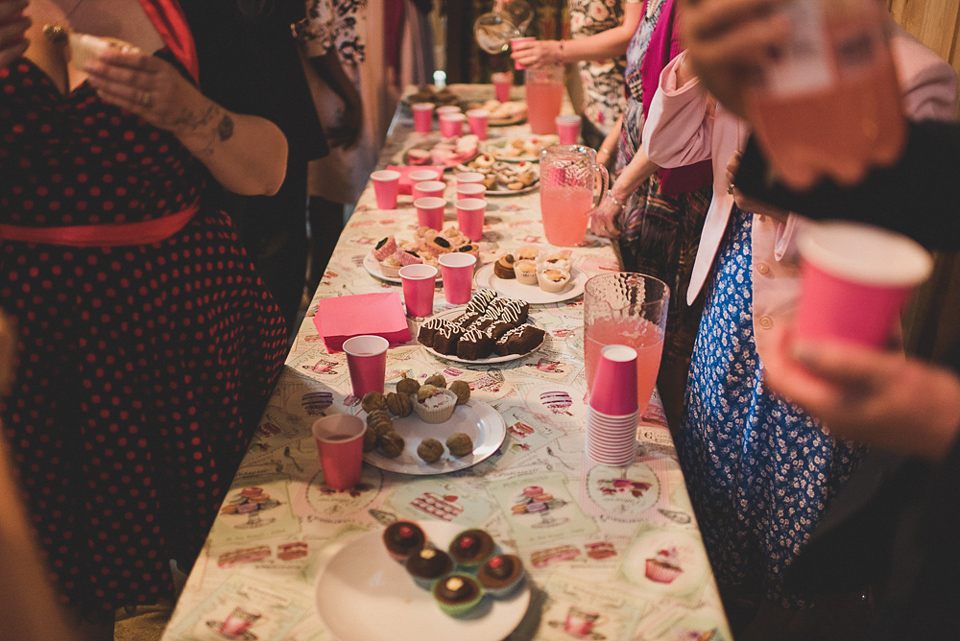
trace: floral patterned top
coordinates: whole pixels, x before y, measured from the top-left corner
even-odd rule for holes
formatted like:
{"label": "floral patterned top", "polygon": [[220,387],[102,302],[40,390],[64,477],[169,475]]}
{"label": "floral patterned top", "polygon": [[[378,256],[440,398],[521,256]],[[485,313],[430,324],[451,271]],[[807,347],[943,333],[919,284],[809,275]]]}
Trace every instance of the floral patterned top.
{"label": "floral patterned top", "polygon": [[[606,135],[609,131],[623,111],[625,101],[624,94],[624,73],[626,60],[625,55],[614,59],[599,61],[580,61],[579,66],[584,96],[583,112],[587,119]],[[570,0],[571,35],[574,39],[586,37],[620,25],[623,18],[623,4],[640,2],[642,0]]]}
{"label": "floral patterned top", "polygon": [[296,26],[296,33],[307,55],[311,57],[322,56],[335,47],[338,51],[343,62],[356,65],[364,61],[365,49],[363,36],[365,32],[366,0],[306,0],[306,19]]}

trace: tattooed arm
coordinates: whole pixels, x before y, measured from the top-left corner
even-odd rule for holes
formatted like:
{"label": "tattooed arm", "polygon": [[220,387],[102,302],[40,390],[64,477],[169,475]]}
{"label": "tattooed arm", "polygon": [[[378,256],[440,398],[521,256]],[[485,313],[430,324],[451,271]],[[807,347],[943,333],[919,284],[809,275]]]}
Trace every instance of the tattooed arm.
{"label": "tattooed arm", "polygon": [[226,189],[242,195],[272,195],[278,190],[284,179],[287,153],[287,142],[280,129],[264,118],[230,112],[207,98],[166,61],[138,52],[110,50],[96,60],[88,62],[84,70],[89,74],[90,84],[97,89],[102,100],[134,112],[156,127],[170,131],[203,163]]}

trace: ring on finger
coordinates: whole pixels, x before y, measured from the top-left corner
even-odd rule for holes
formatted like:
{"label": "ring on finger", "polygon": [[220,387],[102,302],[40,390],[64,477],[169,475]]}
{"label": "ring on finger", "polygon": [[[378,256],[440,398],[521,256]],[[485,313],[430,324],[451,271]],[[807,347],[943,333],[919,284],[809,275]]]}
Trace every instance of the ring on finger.
{"label": "ring on finger", "polygon": [[140,95],[138,101],[141,105],[145,107],[149,107],[152,103],[152,95],[150,91],[143,90]]}

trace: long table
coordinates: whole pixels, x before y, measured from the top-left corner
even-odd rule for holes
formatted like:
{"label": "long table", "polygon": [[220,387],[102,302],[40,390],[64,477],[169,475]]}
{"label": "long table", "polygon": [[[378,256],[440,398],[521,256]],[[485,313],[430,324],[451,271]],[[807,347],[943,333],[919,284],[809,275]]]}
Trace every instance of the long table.
{"label": "long table", "polygon": [[[363,262],[376,242],[390,232],[401,238],[413,237],[417,221],[409,196],[401,196],[397,210],[378,210],[369,184],[343,233],[287,359],[285,368],[202,552],[192,570],[163,637],[164,641],[207,641],[219,639],[314,641],[335,639],[331,626],[346,640],[426,638],[452,624],[450,639],[510,639],[620,641],[639,639],[730,641],[731,637],[657,394],[640,420],[637,462],[627,467],[601,467],[585,458],[585,383],[582,336],[582,297],[531,307],[531,317],[548,332],[542,348],[523,358],[480,368],[437,358],[415,342],[390,347],[387,365],[387,391],[404,375],[422,380],[435,373],[470,383],[472,398],[502,417],[507,437],[488,459],[450,474],[412,476],[364,464],[363,482],[352,491],[334,492],[324,485],[311,424],[330,411],[358,412],[343,352],[329,353],[319,336],[312,317],[321,298],[397,290],[400,286],[372,277]],[[396,568],[376,566],[379,550],[368,545],[386,525],[398,519],[415,520],[449,538],[449,533],[472,527],[488,530],[503,551],[518,554],[528,571],[527,585],[507,601],[490,600],[467,620],[450,620],[418,588],[396,584]],[[529,244],[545,246],[536,191],[516,196],[490,197],[479,263],[487,264],[504,253]],[[417,141],[409,111],[399,106],[379,166],[394,164],[405,147]],[[618,270],[615,255],[607,241],[574,250],[575,267],[588,275]],[[520,507],[534,488],[550,498],[548,509],[527,512]],[[454,87],[474,98],[493,97],[489,84]],[[509,137],[529,133],[527,125],[491,129],[491,137]],[[353,587],[332,582],[336,569],[342,581],[366,580],[356,595],[345,597]],[[437,289],[435,313],[451,309]],[[422,635],[405,630],[408,620],[422,624]],[[665,559],[674,569],[659,572],[654,565]],[[444,225],[456,224],[449,207]],[[415,338],[418,323],[409,321]]]}

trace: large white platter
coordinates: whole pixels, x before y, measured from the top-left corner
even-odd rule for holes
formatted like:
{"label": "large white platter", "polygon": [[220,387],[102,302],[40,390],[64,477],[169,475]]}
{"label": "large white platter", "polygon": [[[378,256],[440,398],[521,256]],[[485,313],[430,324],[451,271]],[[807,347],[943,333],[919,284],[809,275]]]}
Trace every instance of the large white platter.
{"label": "large white platter", "polygon": [[[476,608],[463,618],[450,617],[441,611],[428,590],[418,587],[402,566],[388,556],[382,542],[382,530],[378,529],[351,539],[333,556],[320,575],[316,591],[316,605],[320,617],[339,641],[499,641],[511,633],[524,617],[531,599],[529,584],[524,586],[507,599],[496,599],[486,596]],[[466,528],[461,525],[439,521],[422,521],[421,525],[430,540],[444,550],[455,535]]]}
{"label": "large white platter", "polygon": [[494,263],[488,263],[477,270],[475,277],[475,282],[478,288],[492,289],[502,296],[523,300],[531,304],[551,304],[573,299],[583,294],[588,277],[586,273],[576,268],[572,268],[570,280],[564,289],[556,293],[545,292],[536,285],[527,285],[519,282],[515,279],[504,279],[494,275]]}
{"label": "large white platter", "polygon": [[[440,353],[431,347],[420,343],[422,347],[437,358],[468,365],[480,365],[495,364],[514,361],[525,357],[539,349],[544,342],[542,342],[523,354],[510,354],[502,356],[495,355],[480,359],[471,360],[461,358],[455,355],[448,355]],[[459,307],[435,314],[431,319],[426,319],[425,322],[434,318],[452,319],[462,315],[465,311],[465,307]],[[543,329],[532,317],[528,317],[526,323]],[[543,339],[546,340],[546,332]]]}
{"label": "large white platter", "polygon": [[[489,457],[496,452],[505,439],[506,431],[505,424],[499,413],[483,402],[471,399],[466,404],[457,406],[452,418],[443,423],[433,424],[423,421],[415,412],[406,417],[392,417],[394,429],[405,441],[405,449],[398,458],[389,458],[375,450],[363,454],[364,461],[384,470],[413,475],[433,475],[449,473],[469,467]],[[446,449],[441,459],[434,463],[426,463],[416,453],[417,446],[426,438],[433,438],[445,445],[446,439],[455,432],[462,432],[468,435],[474,443],[473,454],[459,458],[452,456]],[[358,415],[365,420],[366,413],[362,412]]]}

